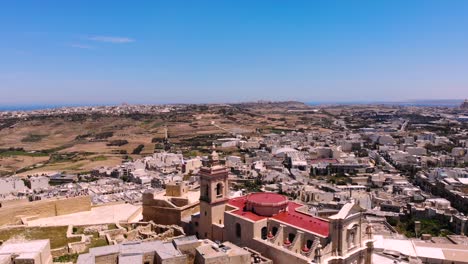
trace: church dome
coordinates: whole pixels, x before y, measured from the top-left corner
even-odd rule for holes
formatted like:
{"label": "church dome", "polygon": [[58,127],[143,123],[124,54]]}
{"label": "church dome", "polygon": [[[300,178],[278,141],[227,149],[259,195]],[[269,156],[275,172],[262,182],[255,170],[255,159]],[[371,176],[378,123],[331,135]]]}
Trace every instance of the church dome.
{"label": "church dome", "polygon": [[285,210],[288,204],[288,198],[282,195],[274,193],[255,193],[248,195],[247,200],[245,205],[245,209],[254,213],[258,215],[265,216],[269,217],[277,214]]}

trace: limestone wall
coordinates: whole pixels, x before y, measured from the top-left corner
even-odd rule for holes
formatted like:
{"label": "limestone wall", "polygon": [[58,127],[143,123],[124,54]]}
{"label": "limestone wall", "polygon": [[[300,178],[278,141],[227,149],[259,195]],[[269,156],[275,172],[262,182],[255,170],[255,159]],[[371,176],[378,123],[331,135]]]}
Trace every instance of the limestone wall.
{"label": "limestone wall", "polygon": [[173,204],[179,207],[185,206],[189,204],[189,200],[186,198],[172,197],[170,200]]}
{"label": "limestone wall", "polygon": [[253,239],[250,244],[254,248],[263,255],[271,259],[275,263],[290,263],[305,264],[310,263],[310,259],[295,253],[291,252],[288,250],[281,247],[277,247],[273,246],[267,242],[260,239]]}
{"label": "limestone wall", "polygon": [[110,254],[108,255],[96,256],[95,259],[95,264],[105,264],[118,263],[118,254]]}
{"label": "limestone wall", "polygon": [[127,222],[133,222],[135,220],[141,220],[141,217],[140,216],[142,213],[143,208],[142,207],[138,207],[140,208],[133,213],[127,218]]}
{"label": "limestone wall", "polygon": [[68,214],[84,211],[88,211],[91,210],[91,201],[89,196],[80,196],[76,197],[61,199],[52,199],[23,203],[21,205],[13,204],[4,206],[0,208],[0,225],[11,224],[17,224],[21,222],[21,217],[30,216],[36,216],[39,218]]}
{"label": "limestone wall", "polygon": [[176,183],[166,184],[166,196],[169,196],[180,197],[188,192],[188,188],[183,181],[179,183]]}
{"label": "limestone wall", "polygon": [[206,264],[221,264],[230,263],[229,261],[229,257],[226,255],[220,255],[217,257],[211,257],[209,258],[202,255],[197,251],[197,254],[195,259],[195,263]]}
{"label": "limestone wall", "polygon": [[88,247],[88,243],[84,241],[82,241],[78,242],[68,243],[69,253],[82,253],[86,251]]}
{"label": "limestone wall", "polygon": [[183,254],[187,256],[187,264],[194,264],[195,259],[196,255],[196,248],[200,246],[202,242],[199,240],[197,240],[190,243],[186,243],[178,245],[177,244],[177,249]]}
{"label": "limestone wall", "polygon": [[143,221],[153,221],[157,224],[168,225],[181,225],[181,220],[199,211],[199,203],[189,205],[182,207],[176,208],[172,208],[155,206],[151,206],[143,205]]}
{"label": "limestone wall", "polygon": [[185,207],[183,211],[181,213],[181,219],[188,218],[192,215],[196,213],[200,212],[200,208],[199,203],[198,203],[191,206]]}
{"label": "limestone wall", "polygon": [[51,249],[51,255],[54,257],[59,257],[65,255],[69,253],[68,248],[67,246],[63,247],[54,249]]}
{"label": "limestone wall", "polygon": [[8,200],[0,201],[0,208],[2,207],[15,205],[20,206],[29,203],[29,200],[25,198],[21,198],[21,199]]}
{"label": "limestone wall", "polygon": [[79,196],[77,197],[57,200],[55,204],[56,208],[56,215],[63,215],[84,211],[90,211],[91,209],[91,200],[89,196]]}
{"label": "limestone wall", "polygon": [[[158,255],[156,255],[156,263],[167,264],[187,264],[187,256],[184,255],[180,256],[175,256],[171,258],[167,259],[163,259]],[[225,262],[221,264],[225,264],[228,262]]]}
{"label": "limestone wall", "polygon": [[[265,219],[261,221],[255,222],[237,216],[230,213],[225,213],[226,240],[240,246],[245,246],[251,248],[253,248],[264,256],[270,259],[275,263],[291,263],[306,264],[310,262],[310,259],[283,247],[282,243],[287,235],[291,232],[295,233],[298,231],[290,227],[279,228],[277,238],[279,237],[278,246],[261,239],[261,229],[264,227],[269,226],[270,230],[277,223],[269,222]],[[236,231],[236,225],[239,224],[241,228],[240,236],[237,236]]]}
{"label": "limestone wall", "polygon": [[14,260],[14,263],[17,264],[30,264],[41,263],[40,260],[40,255],[38,254],[34,256],[30,256],[25,258],[19,259],[19,258]]}
{"label": "limestone wall", "polygon": [[148,264],[156,264],[155,260],[155,256],[154,252],[148,252],[143,255],[143,262],[141,263]]}

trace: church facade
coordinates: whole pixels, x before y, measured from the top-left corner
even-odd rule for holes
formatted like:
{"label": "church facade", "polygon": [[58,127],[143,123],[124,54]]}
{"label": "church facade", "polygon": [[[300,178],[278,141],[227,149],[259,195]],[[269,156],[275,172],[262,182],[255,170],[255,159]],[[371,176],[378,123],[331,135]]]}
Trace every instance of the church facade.
{"label": "church facade", "polygon": [[193,233],[202,239],[210,239],[216,241],[229,241],[239,246],[253,248],[276,263],[319,263],[342,264],[372,264],[371,257],[373,248],[372,237],[372,227],[363,222],[362,208],[354,203],[348,203],[338,213],[326,219],[313,216],[307,213],[307,207],[293,201],[282,195],[273,193],[255,193],[240,197],[229,199],[228,194],[228,169],[219,164],[219,159],[217,153],[213,152],[210,157],[210,166],[203,167],[200,171],[200,213],[192,215],[190,225]]}

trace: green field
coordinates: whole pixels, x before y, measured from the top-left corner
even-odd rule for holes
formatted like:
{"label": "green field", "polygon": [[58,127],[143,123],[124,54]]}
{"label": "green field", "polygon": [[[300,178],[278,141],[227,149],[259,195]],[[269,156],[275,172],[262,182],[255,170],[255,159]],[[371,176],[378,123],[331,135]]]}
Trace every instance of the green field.
{"label": "green field", "polygon": [[49,154],[41,152],[28,152],[21,150],[0,150],[0,157],[20,156],[24,156],[37,157],[49,156]]}
{"label": "green field", "polygon": [[0,240],[5,241],[9,239],[20,239],[31,240],[46,239],[50,239],[51,243],[51,248],[57,248],[65,246],[69,243],[74,242],[80,241],[80,238],[70,238],[72,239],[66,238],[67,226],[60,226],[58,227],[23,227],[3,229],[0,230]]}

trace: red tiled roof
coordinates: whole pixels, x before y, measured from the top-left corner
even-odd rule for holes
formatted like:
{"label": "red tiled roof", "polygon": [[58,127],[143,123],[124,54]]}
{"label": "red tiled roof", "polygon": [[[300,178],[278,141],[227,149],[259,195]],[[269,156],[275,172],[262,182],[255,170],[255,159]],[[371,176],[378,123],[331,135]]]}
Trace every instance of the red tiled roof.
{"label": "red tiled roof", "polygon": [[298,211],[296,209],[303,206],[303,205],[290,201],[287,206],[287,210],[279,213],[271,217],[267,217],[258,215],[252,212],[243,210],[249,196],[241,196],[243,197],[234,198],[229,200],[228,204],[239,209],[230,212],[234,214],[248,219],[254,221],[258,221],[263,219],[268,218],[274,219],[285,223],[289,225],[303,229],[320,235],[325,237],[329,235],[329,222],[323,219],[318,218]]}
{"label": "red tiled roof", "polygon": [[296,211],[296,209],[303,206],[303,205],[292,202],[290,202],[287,211],[278,214],[270,218],[272,218],[300,228],[310,231],[323,236],[329,236],[329,225],[328,221],[305,214],[301,212]]}
{"label": "red tiled roof", "polygon": [[266,217],[258,215],[249,211],[243,211],[243,209],[247,200],[247,196],[244,196],[240,197],[232,199],[229,200],[228,204],[238,208],[240,209],[232,212],[233,213],[240,216],[247,218],[253,221],[258,221],[263,219],[266,218]]}

